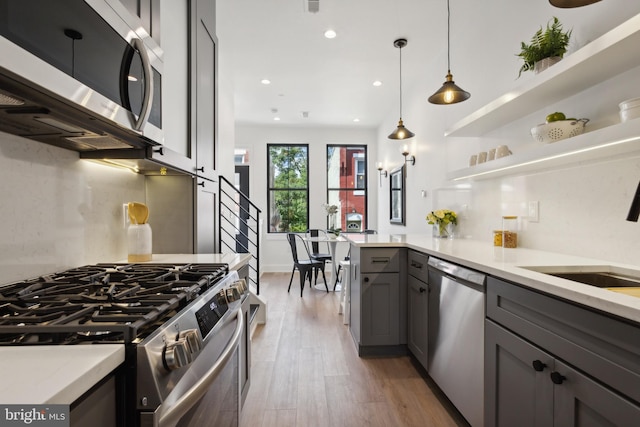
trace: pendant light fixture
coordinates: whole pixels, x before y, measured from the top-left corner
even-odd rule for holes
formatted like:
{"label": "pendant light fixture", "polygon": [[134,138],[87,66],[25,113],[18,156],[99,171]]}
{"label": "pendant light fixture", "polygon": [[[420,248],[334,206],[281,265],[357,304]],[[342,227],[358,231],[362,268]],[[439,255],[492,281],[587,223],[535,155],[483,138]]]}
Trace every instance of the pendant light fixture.
{"label": "pendant light fixture", "polygon": [[599,0],[549,0],[549,3],[554,6],[560,8],[573,8],[580,7],[592,4],[601,1]]}
{"label": "pendant light fixture", "polygon": [[428,102],[435,104],[453,104],[467,100],[470,96],[470,94],[457,86],[453,80],[450,70],[450,11],[449,0],[447,0],[447,57],[448,71],[446,76],[446,80],[441,88],[428,98]]}
{"label": "pendant light fixture", "polygon": [[394,41],[394,46],[400,50],[400,69],[400,78],[399,82],[400,92],[399,101],[400,99],[400,116],[397,128],[387,137],[390,139],[399,140],[408,139],[416,135],[404,127],[402,117],[402,61],[401,52],[402,48],[406,46],[408,40],[404,39],[398,39]]}

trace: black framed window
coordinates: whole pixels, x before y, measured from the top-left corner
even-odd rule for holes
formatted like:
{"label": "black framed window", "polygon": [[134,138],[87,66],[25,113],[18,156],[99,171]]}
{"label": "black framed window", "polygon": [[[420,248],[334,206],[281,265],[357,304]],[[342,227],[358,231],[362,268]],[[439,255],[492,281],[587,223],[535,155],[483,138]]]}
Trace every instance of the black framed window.
{"label": "black framed window", "polygon": [[309,192],[308,168],[309,164],[308,151],[308,144],[267,144],[267,181],[269,233],[304,232],[308,229],[309,215],[308,216]]}
{"label": "black framed window", "polygon": [[338,211],[336,228],[340,228],[344,232],[358,232],[367,229],[367,196],[368,192],[367,167],[367,145],[327,145],[327,204],[338,206]]}

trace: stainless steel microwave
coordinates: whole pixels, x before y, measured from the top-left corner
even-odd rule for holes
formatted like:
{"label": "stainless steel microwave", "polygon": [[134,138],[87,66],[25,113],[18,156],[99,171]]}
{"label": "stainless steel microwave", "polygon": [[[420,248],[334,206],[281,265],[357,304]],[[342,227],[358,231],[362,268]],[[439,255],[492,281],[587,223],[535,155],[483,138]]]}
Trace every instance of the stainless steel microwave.
{"label": "stainless steel microwave", "polygon": [[0,131],[27,137],[78,151],[132,148],[142,148],[163,143],[162,122],[162,50],[119,0],[0,0]]}

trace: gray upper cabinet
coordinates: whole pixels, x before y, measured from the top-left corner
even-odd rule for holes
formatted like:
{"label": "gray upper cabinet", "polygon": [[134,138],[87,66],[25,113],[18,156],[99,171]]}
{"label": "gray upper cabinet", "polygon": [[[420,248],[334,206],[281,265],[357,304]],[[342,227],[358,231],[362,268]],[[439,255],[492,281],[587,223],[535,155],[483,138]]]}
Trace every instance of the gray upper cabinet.
{"label": "gray upper cabinet", "polygon": [[161,45],[161,9],[160,4],[161,0],[119,0],[119,2],[123,4],[131,14],[138,17],[141,21],[143,27],[147,32],[157,43]]}
{"label": "gray upper cabinet", "polygon": [[190,23],[194,18],[190,0],[160,0],[162,11],[162,23],[164,28],[161,39],[164,56],[163,86],[162,101],[164,119],[164,147],[170,149],[174,158],[172,162],[179,162],[183,169],[190,173],[195,173],[196,163],[193,136],[192,110],[193,112],[191,81],[190,51],[192,47]]}
{"label": "gray upper cabinet", "polygon": [[487,311],[485,351],[485,425],[554,426],[571,426],[636,425],[640,417],[640,407],[637,403],[640,397],[640,325],[630,323],[494,278],[489,278],[487,286]]}
{"label": "gray upper cabinet", "polygon": [[162,149],[154,149],[153,158],[174,166],[195,176],[215,181],[216,177],[217,111],[216,91],[217,77],[217,59],[215,28],[215,0],[153,0],[161,10],[161,21],[163,28],[161,42],[164,57],[164,67],[162,83],[163,91],[162,99],[164,122],[163,126],[164,140]]}
{"label": "gray upper cabinet", "polygon": [[217,98],[216,94],[217,82],[217,40],[215,34],[215,3],[210,0],[198,0],[196,30],[196,54],[194,95],[196,100],[196,116],[195,120],[196,136],[196,159],[198,175],[212,180],[215,178],[217,145]]}

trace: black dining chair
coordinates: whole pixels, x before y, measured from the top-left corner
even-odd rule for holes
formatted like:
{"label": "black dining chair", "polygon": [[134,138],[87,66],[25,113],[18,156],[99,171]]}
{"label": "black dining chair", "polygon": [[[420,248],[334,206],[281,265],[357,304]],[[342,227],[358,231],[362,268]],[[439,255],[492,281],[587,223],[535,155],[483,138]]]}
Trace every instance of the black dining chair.
{"label": "black dining chair", "polygon": [[[323,267],[324,267],[323,261],[314,260],[311,256],[305,243],[301,236],[294,233],[287,233],[287,237],[291,250],[294,264],[293,265],[288,291],[289,292],[291,287],[294,274],[297,268],[300,276],[301,298],[302,296],[305,282],[307,277],[309,278],[310,288],[312,285],[312,278],[314,271],[321,270],[327,292],[329,292]],[[301,259],[298,254],[298,240],[307,256],[307,259]]]}
{"label": "black dining chair", "polygon": [[[321,244],[317,242],[310,242],[311,246],[310,255],[313,260],[321,261],[322,265],[321,269],[324,276],[325,265],[326,267],[326,262],[331,262],[332,258],[329,247],[328,243]],[[327,234],[325,231],[317,229],[307,229],[306,235],[313,238],[321,237],[322,238],[327,238]],[[314,278],[317,283],[318,268],[314,272]],[[321,252],[321,245],[323,251],[326,250],[326,252]]]}

